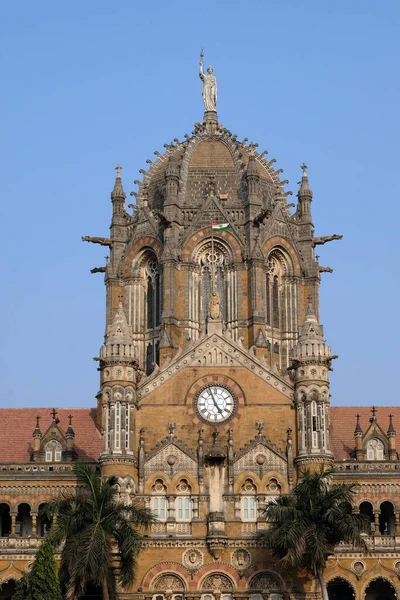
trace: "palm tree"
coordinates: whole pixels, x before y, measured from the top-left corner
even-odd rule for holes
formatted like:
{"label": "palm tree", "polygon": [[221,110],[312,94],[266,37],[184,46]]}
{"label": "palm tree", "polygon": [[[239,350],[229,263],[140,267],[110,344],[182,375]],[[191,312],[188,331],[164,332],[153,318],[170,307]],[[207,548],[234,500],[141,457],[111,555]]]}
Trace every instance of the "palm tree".
{"label": "palm tree", "polygon": [[324,574],[327,559],[334,553],[335,546],[341,542],[348,542],[365,550],[365,543],[361,534],[369,531],[369,522],[360,514],[353,514],[353,505],[354,485],[344,484],[332,484],[331,471],[312,472],[306,469],[302,474],[302,478],[290,495],[284,495],[266,505],[265,514],[270,528],[259,533],[259,537],[267,548],[271,550],[274,555],[278,556],[283,565],[305,571],[319,581],[323,600],[329,600]]}
{"label": "palm tree", "polygon": [[128,506],[119,500],[116,486],[118,479],[114,476],[100,478],[93,467],[77,463],[74,468],[75,473],[85,483],[84,487],[62,495],[47,505],[44,512],[55,517],[49,534],[57,546],[65,541],[61,554],[60,577],[67,590],[66,597],[70,600],[75,600],[83,594],[88,583],[92,583],[101,587],[104,600],[108,600],[114,597],[117,581],[125,587],[131,584],[135,579],[136,559],[141,546],[142,534],[155,520],[150,510],[134,504]]}

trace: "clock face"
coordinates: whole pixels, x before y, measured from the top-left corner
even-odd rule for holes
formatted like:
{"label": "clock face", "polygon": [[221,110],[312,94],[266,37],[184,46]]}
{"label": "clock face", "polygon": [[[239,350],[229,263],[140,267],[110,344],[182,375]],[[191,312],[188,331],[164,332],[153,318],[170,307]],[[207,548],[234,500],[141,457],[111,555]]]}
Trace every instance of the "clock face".
{"label": "clock face", "polygon": [[198,413],[201,418],[210,423],[219,423],[225,421],[231,417],[234,413],[236,404],[232,393],[226,388],[219,385],[208,385],[199,392],[196,401],[196,408]]}

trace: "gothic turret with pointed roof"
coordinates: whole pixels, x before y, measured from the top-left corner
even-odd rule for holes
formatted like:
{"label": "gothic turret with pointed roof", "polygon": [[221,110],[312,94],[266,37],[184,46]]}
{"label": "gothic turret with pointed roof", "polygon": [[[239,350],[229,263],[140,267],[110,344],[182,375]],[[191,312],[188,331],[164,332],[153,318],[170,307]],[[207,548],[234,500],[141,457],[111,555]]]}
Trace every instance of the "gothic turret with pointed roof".
{"label": "gothic turret with pointed roof", "polygon": [[329,429],[328,418],[329,396],[329,379],[328,375],[332,359],[337,357],[332,355],[331,349],[324,341],[322,328],[316,316],[310,299],[305,319],[301,327],[298,341],[291,351],[292,365],[292,370],[295,386],[295,401],[300,423],[298,454],[296,461],[298,466],[321,464],[330,464],[333,458],[329,446]]}
{"label": "gothic turret with pointed roof", "polygon": [[104,424],[104,451],[101,458],[104,473],[107,471],[112,455],[119,455],[123,464],[128,464],[134,462],[133,442],[133,430],[136,395],[137,371],[137,364],[132,336],[132,330],[127,321],[122,302],[120,297],[114,317],[106,332],[105,342],[100,351],[101,388],[97,396],[98,400],[98,410]]}

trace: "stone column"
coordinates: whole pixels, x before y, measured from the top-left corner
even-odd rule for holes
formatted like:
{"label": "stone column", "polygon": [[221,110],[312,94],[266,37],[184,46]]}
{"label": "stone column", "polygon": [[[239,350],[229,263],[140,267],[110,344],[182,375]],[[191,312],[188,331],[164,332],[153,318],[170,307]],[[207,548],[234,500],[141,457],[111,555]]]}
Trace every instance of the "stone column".
{"label": "stone column", "polygon": [[37,529],[38,513],[31,513],[32,523],[32,537],[36,537],[37,535]]}
{"label": "stone column", "polygon": [[15,537],[16,533],[16,524],[17,512],[10,512],[11,520],[11,530],[10,537]]}
{"label": "stone column", "polygon": [[236,520],[240,520],[241,519],[240,502],[240,498],[239,496],[235,496],[234,501],[234,517]]}
{"label": "stone column", "polygon": [[379,521],[380,511],[374,511],[374,518],[375,530],[374,535],[380,535],[380,531],[379,527],[380,525]]}
{"label": "stone column", "polygon": [[400,512],[396,510],[395,515],[395,534],[396,536],[400,535]]}
{"label": "stone column", "polygon": [[193,499],[193,505],[192,503],[193,509],[193,520],[199,520],[199,498],[196,496],[194,496]]}

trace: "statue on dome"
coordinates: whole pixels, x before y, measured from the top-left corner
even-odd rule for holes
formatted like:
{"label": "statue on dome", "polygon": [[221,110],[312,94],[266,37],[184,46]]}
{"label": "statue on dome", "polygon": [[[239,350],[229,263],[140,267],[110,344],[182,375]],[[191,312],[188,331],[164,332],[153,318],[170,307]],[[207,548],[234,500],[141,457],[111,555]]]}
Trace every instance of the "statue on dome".
{"label": "statue on dome", "polygon": [[207,74],[204,74],[203,67],[203,61],[204,55],[203,50],[201,50],[200,57],[200,65],[199,76],[203,83],[203,89],[202,93],[203,99],[206,111],[216,111],[217,97],[217,85],[216,78],[213,74],[213,69],[210,65],[207,70]]}

